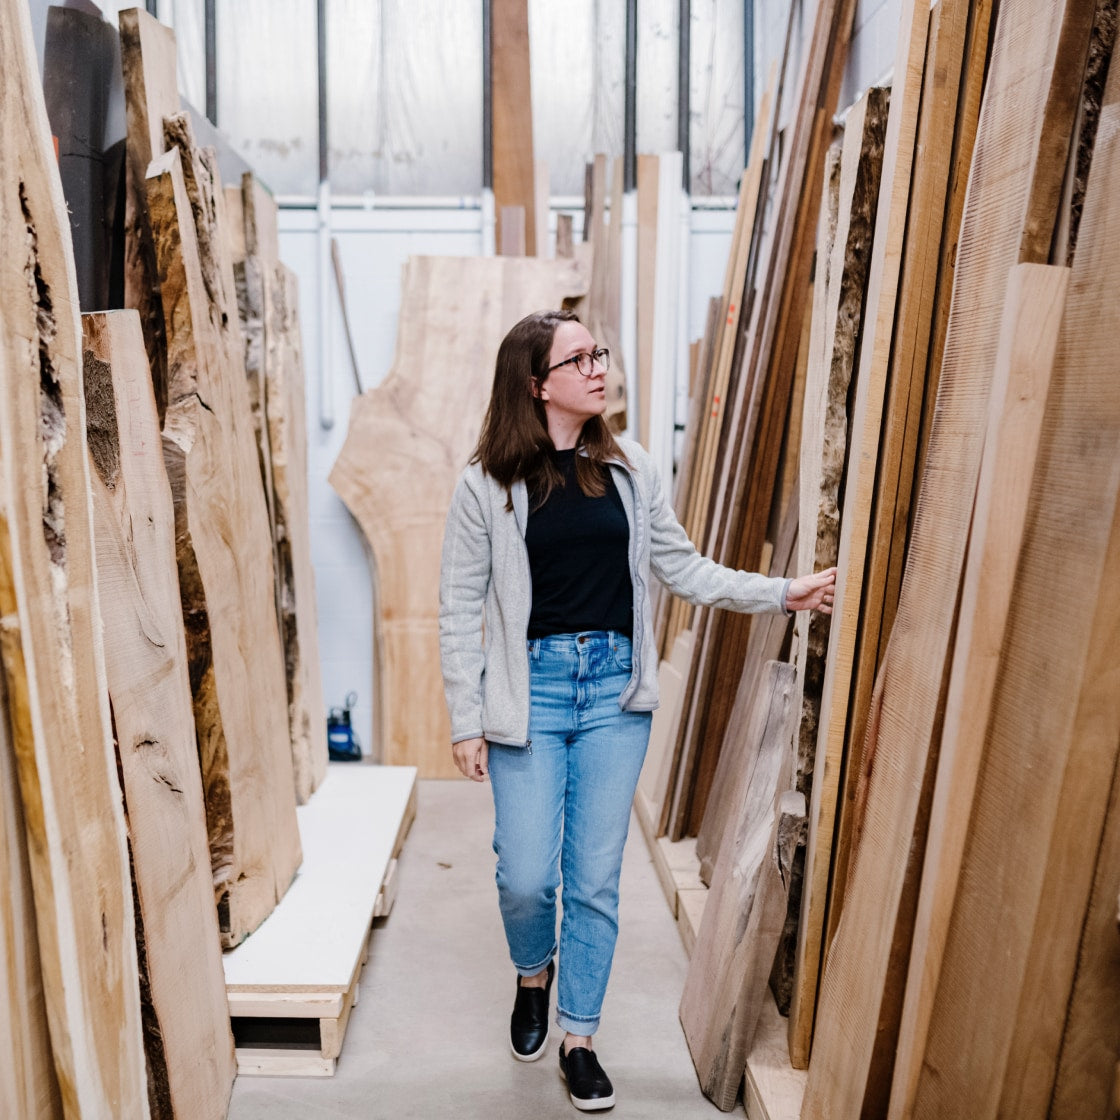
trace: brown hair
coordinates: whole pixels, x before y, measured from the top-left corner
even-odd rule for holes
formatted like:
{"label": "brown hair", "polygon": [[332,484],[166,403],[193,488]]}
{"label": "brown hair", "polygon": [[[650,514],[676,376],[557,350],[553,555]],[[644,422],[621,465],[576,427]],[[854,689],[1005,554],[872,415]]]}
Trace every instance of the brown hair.
{"label": "brown hair", "polygon": [[[549,359],[555,333],[561,322],[580,322],[575,312],[566,309],[533,313],[520,320],[505,336],[498,351],[491,397],[472,462],[478,462],[485,472],[507,489],[507,509],[512,509],[511,487],[516,481],[524,480],[539,507],[563,480],[552,454],[553,444],[548,432],[545,405],[535,392],[547,381]],[[605,494],[605,467],[610,458],[626,459],[601,415],[588,418],[580,432],[575,459],[576,478],[582,492],[591,498]]]}

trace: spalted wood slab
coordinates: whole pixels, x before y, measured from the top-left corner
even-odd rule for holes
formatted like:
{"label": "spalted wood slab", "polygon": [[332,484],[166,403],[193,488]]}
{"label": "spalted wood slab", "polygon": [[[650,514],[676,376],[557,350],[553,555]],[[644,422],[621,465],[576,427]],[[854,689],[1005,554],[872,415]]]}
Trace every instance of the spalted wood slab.
{"label": "spalted wood slab", "polygon": [[326,778],[328,756],[325,713],[319,651],[315,582],[310,541],[305,386],[296,273],[279,263],[272,273],[273,332],[277,357],[266,365],[267,415],[275,513],[274,530],[281,629],[287,679],[289,726],[297,795],[305,800]]}
{"label": "spalted wood slab", "polygon": [[175,522],[146,352],[136,311],[84,315],[84,383],[95,534],[107,680],[126,806],[136,896],[152,1115],[224,1119],[236,1070],[210,873],[205,814],[175,554]]}
{"label": "spalted wood slab", "polygon": [[27,6],[15,0],[0,4],[0,236],[0,651],[28,845],[44,992],[55,1067],[66,1116],[146,1116],[148,1109],[134,921],[124,819],[113,748],[98,615],[80,367],[80,324],[68,222],[40,85]]}
{"label": "spalted wood slab", "polygon": [[0,1113],[7,1117],[24,1117],[28,1120],[55,1120],[62,1117],[62,1104],[52,1060],[23,810],[20,798],[16,760],[9,727],[9,714],[3,678],[0,674],[0,951],[8,966],[0,972]]}
{"label": "spalted wood slab", "polygon": [[953,302],[933,428],[897,615],[880,676],[880,704],[869,729],[864,757],[869,776],[866,812],[853,855],[845,899],[853,918],[842,917],[824,973],[804,1115],[846,1117],[858,1114],[864,1100],[907,869],[927,768],[938,745],[935,729],[975,491],[988,399],[1008,275],[1017,259],[1027,199],[1033,175],[1064,8],[1037,0],[1009,0],[1000,6],[957,259]]}
{"label": "spalted wood slab", "polygon": [[455,258],[415,257],[404,268],[396,354],[386,380],[353,402],[347,439],[328,479],[359,523],[372,548],[378,581],[376,633],[382,675],[374,690],[379,695],[385,763],[418,765],[421,777],[456,776],[450,749],[450,729],[443,696],[438,640],[438,594],[441,541],[453,488],[475,445],[489,394],[498,347],[507,330],[529,312],[556,307],[587,290],[587,273],[576,260],[542,261],[526,258]]}
{"label": "spalted wood slab", "polygon": [[219,274],[212,259],[204,272],[178,148],[153,161],[147,179],[149,208],[156,249],[168,337],[169,394],[163,427],[164,455],[175,505],[177,557],[206,806],[213,875],[223,942],[234,946],[262,922],[290,884],[300,861],[284,670],[275,607],[271,538],[253,435],[243,369],[222,331],[221,307],[210,300],[204,275]]}
{"label": "spalted wood slab", "polygon": [[127,123],[124,281],[125,305],[140,312],[161,424],[167,404],[167,359],[164,314],[159,292],[158,270],[148,214],[145,180],[149,162],[164,151],[163,119],[180,111],[175,34],[140,6],[120,11],[121,62],[124,79]]}
{"label": "spalted wood slab", "polygon": [[[785,916],[785,892],[798,830],[782,819],[789,807],[779,804],[792,773],[794,667],[771,660],[765,666],[750,716],[746,738],[752,747],[735,815],[728,818],[696,943],[691,956],[680,1008],[681,1021],[704,1093],[725,1112],[733,1106],[768,987],[768,978]],[[804,821],[804,796],[792,793],[800,808],[799,821]]]}

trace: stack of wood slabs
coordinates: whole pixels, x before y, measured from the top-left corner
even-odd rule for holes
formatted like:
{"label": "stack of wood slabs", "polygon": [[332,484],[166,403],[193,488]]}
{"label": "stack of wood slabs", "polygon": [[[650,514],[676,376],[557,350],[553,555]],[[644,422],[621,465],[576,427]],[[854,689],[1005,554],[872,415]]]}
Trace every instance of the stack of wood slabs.
{"label": "stack of wood slabs", "polygon": [[309,541],[304,380],[298,322],[298,286],[295,276],[279,263],[276,203],[250,172],[245,174],[239,187],[226,187],[229,233],[244,346],[244,362],[261,473],[272,529],[278,618],[284,650],[288,700],[289,729],[297,801],[306,802],[325,776],[327,761],[326,729],[319,658],[314,584]]}
{"label": "stack of wood slabs", "polygon": [[[934,772],[936,768],[951,636],[958,614],[958,594],[979,469],[984,429],[1012,268],[1019,257],[1025,218],[1048,177],[1062,177],[1083,73],[1087,32],[1082,5],[1046,5],[1024,1],[1000,6],[957,253],[953,301],[931,435],[897,613],[882,668],[864,754],[866,805],[857,822],[843,911],[825,968],[805,1107],[807,1115],[844,1116],[884,1107],[909,955]],[[1030,911],[1010,909],[987,934],[1003,942],[1008,920],[1031,922]],[[977,834],[1000,836],[1001,860],[1011,863],[1004,841],[1008,830],[994,819],[989,826],[976,821]],[[942,836],[930,833],[930,859],[937,859]],[[1033,641],[1048,649],[1054,635],[1038,632]],[[985,1108],[966,1107],[962,1115],[995,1115]],[[958,1052],[962,1022],[958,1014],[952,1028]],[[977,894],[986,895],[993,880],[985,879]],[[1003,674],[1014,682],[1018,670],[1008,666]],[[1043,454],[1035,482],[1046,469]],[[1027,571],[1021,558],[1017,579]]]}
{"label": "stack of wood slabs", "polygon": [[84,391],[107,681],[125,800],[136,898],[146,1045],[154,1115],[224,1118],[235,1071],[209,865],[209,853],[176,564],[171,494],[159,449],[160,435],[149,369],[137,313],[123,311],[84,316]]}
{"label": "stack of wood slabs", "polygon": [[222,938],[226,946],[238,943],[268,914],[290,882],[300,859],[284,664],[277,619],[272,537],[253,433],[221,190],[211,153],[196,149],[185,117],[179,114],[173,72],[173,36],[142,11],[122,13],[122,51],[129,116],[130,163],[156,156],[132,201],[136,220],[129,228],[136,242],[128,254],[136,290],[145,293],[151,284],[141,231],[151,231],[163,319],[149,318],[146,297],[137,301],[149,349],[166,342],[162,430],[165,460],[174,498],[177,555],[214,880]]}
{"label": "stack of wood slabs", "polygon": [[[18,1065],[16,1093],[48,1115],[54,1091],[42,1066],[43,1046],[31,938],[35,929],[55,1073],[67,1115],[145,1116],[148,1110],[132,897],[120,786],[117,779],[99,628],[80,366],[81,330],[67,216],[41,91],[27,6],[15,0],[0,2],[0,55],[4,60],[0,119],[0,364],[0,655],[7,698],[2,718],[15,756],[36,917],[34,926],[24,906],[10,911],[19,923],[4,935],[33,969],[16,988],[15,1017],[30,1024],[27,1038],[5,1040],[5,1066]],[[17,860],[5,877],[18,891],[22,873]]]}
{"label": "stack of wood slabs", "polygon": [[[175,502],[177,553],[210,836],[212,868],[224,941],[233,946],[256,928],[286,890],[300,860],[284,669],[275,609],[271,538],[252,429],[241,355],[223,337],[220,323],[237,319],[208,298],[194,216],[185,183],[178,147],[152,162],[148,180],[149,211],[161,274],[161,292],[168,329],[168,406],[163,429],[165,458]],[[207,240],[212,253],[222,245],[221,236],[215,230]],[[221,275],[212,259],[206,274]]]}
{"label": "stack of wood slabs", "polygon": [[233,1019],[239,1074],[326,1076],[334,1072],[352,1006],[358,997],[361,969],[367,955],[372,919],[379,914],[379,901],[415,812],[416,769],[412,767],[378,767],[339,763],[332,766],[316,797],[297,811],[306,858],[288,894],[251,939],[223,956],[229,1011]]}
{"label": "stack of wood slabs", "polygon": [[373,549],[378,585],[376,631],[380,665],[379,695],[385,762],[417,766],[424,777],[455,776],[448,720],[443,694],[438,645],[438,591],[441,542],[453,488],[475,445],[493,380],[493,365],[502,337],[524,314],[556,306],[587,291],[586,272],[576,259],[549,261],[527,258],[417,258],[410,259],[404,270],[397,344],[392,370],[382,383],[355,400],[346,441],[329,479],[355,517]]}
{"label": "stack of wood slabs", "polygon": [[704,1093],[725,1111],[734,1104],[763,1003],[768,996],[768,978],[784,919],[793,848],[805,816],[805,798],[788,788],[791,780],[794,683],[795,669],[790,665],[769,661],[763,671],[745,733],[752,747],[752,764],[742,777],[737,803],[739,809],[722,838],[703,919],[692,955],[681,1003],[681,1019]]}

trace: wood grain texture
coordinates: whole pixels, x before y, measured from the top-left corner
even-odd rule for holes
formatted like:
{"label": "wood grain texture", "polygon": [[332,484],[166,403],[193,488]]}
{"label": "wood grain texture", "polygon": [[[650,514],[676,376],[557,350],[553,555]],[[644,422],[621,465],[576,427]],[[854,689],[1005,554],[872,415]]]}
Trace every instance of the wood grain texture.
{"label": "wood grain texture", "polygon": [[1009,280],[1000,341],[992,377],[988,424],[973,516],[968,564],[966,568],[930,826],[932,842],[927,849],[895,1066],[897,1108],[900,1116],[911,1108],[913,1088],[919,1076],[930,1015],[959,876],[1009,614],[1016,585],[1015,575],[1025,526],[1028,501],[1064,305],[1068,273],[1064,268],[1024,264],[1015,268]]}
{"label": "wood grain texture", "polygon": [[857,1115],[863,1101],[903,883],[937,713],[977,475],[987,401],[1008,274],[1017,257],[1027,193],[1041,129],[1041,109],[1047,95],[1062,12],[1051,4],[1011,0],[1000,7],[955,273],[954,313],[950,322],[925,479],[920,493],[899,608],[882,672],[881,706],[864,754],[870,776],[864,830],[853,858],[845,904],[857,917],[841,921],[823,977],[818,1027],[803,1115],[824,1118]]}
{"label": "wood grain texture", "polygon": [[[862,377],[865,366],[860,331],[868,341],[875,335],[863,326],[866,315],[875,311],[868,288],[870,271],[882,258],[876,223],[885,164],[884,146],[890,127],[888,109],[892,93],[875,86],[849,111],[838,169],[836,226],[826,268],[819,350],[812,355],[816,359],[803,446],[802,531],[809,539],[802,545],[801,572],[836,565],[842,548],[842,526],[846,521],[848,534],[864,511],[854,505],[854,493],[846,488],[844,523],[841,519],[840,489],[845,473],[853,473],[846,435],[850,421],[856,456],[874,453],[874,430],[866,438],[860,424],[859,405],[870,397],[850,388],[858,364]],[[805,670],[798,744],[812,778],[809,829],[794,986],[790,1015],[791,1053],[799,1069],[806,1066],[820,965],[841,760],[843,712],[838,736],[832,721],[836,720],[837,631],[845,624],[844,618],[812,615],[805,620],[806,638],[798,653]],[[849,417],[849,402],[854,394],[856,415]],[[816,728],[816,740],[808,742],[811,728]]]}
{"label": "wood grain texture", "polygon": [[[1071,753],[1101,754],[1097,771],[1112,772],[1120,733],[1120,714],[1107,663],[1090,662],[1095,624],[1111,628],[1116,595],[1101,584],[1120,487],[1120,395],[1115,378],[1115,333],[1120,327],[1120,209],[1115,188],[1120,179],[1120,101],[1103,110],[1048,400],[1000,666],[951,920],[947,926],[939,984],[933,1000],[923,1066],[913,1104],[916,1118],[965,1113],[979,1117],[996,1116],[1027,973],[1051,967],[1047,960],[1031,960],[1031,949],[1051,852],[1086,822],[1057,819],[1063,785],[1070,775]],[[994,958],[977,947],[998,935],[1001,950]],[[1091,722],[1079,726],[1079,697]]]}
{"label": "wood grain texture", "polygon": [[54,1063],[64,1112],[67,1117],[146,1116],[147,1098],[132,895],[121,796],[113,750],[98,613],[80,365],[80,322],[67,216],[42,95],[27,5],[6,0],[0,4],[0,152],[0,396],[0,661],[5,681],[8,725],[16,758],[35,906],[43,985]]}
{"label": "wood grain texture", "polygon": [[176,565],[172,498],[160,452],[161,438],[139,317],[134,310],[83,316],[86,430],[91,462],[91,485],[107,681],[125,801],[136,894],[151,1110],[153,1115],[223,1119],[236,1073],[210,872],[205,814]]}
{"label": "wood grain texture", "polygon": [[328,757],[323,689],[319,645],[315,576],[311,555],[305,379],[299,315],[298,279],[293,271],[279,262],[271,274],[275,356],[266,369],[267,413],[275,516],[274,527],[281,629],[288,690],[288,717],[297,800],[317,789],[326,777]]}
{"label": "wood grain texture", "polygon": [[7,966],[0,972],[0,1109],[5,1116],[39,1120],[59,1120],[64,1113],[52,1059],[25,829],[5,687],[0,674],[0,951]]}
{"label": "wood grain texture", "polygon": [[[969,37],[986,45],[992,5],[971,0],[941,0],[931,9],[929,33],[913,173],[875,485],[862,594],[861,633],[854,660],[845,750],[848,760],[838,822],[834,878],[841,901],[856,824],[855,806],[863,803],[860,788],[862,754],[875,679],[885,651],[896,610],[909,527],[916,456],[928,379],[929,346],[935,298],[939,290],[938,264],[944,238],[946,206],[955,137],[959,131],[974,138],[978,101],[959,104],[962,66]],[[825,941],[831,943],[843,906],[830,910]],[[972,151],[963,138],[959,157],[966,167]]]}
{"label": "wood grain texture", "polygon": [[697,940],[691,956],[680,1008],[681,1021],[704,1093],[725,1111],[733,1105],[757,1022],[785,910],[783,885],[789,880],[780,873],[776,885],[766,870],[776,857],[777,804],[791,776],[794,666],[772,661],[765,665],[746,729],[748,765],[740,783],[741,794],[722,841]]}
{"label": "wood grain texture", "polygon": [[[214,260],[201,267],[195,217],[183,178],[178,148],[153,161],[147,181],[149,208],[160,269],[161,291],[168,331],[169,402],[163,426],[164,454],[175,506],[177,557],[207,814],[213,875],[223,944],[234,946],[262,922],[289,886],[300,862],[283,661],[276,617],[271,539],[239,346],[222,333],[222,305],[211,301],[204,275],[220,278],[222,270]],[[215,229],[207,240],[210,247],[223,244],[223,235]]]}
{"label": "wood grain texture", "polygon": [[528,11],[528,0],[496,0],[491,9],[490,26],[490,59],[492,115],[493,186],[496,212],[501,216],[498,244],[505,245],[504,208],[514,206],[523,207],[524,254],[537,256],[536,233],[536,215]]}
{"label": "wood grain texture", "polygon": [[356,518],[372,548],[378,585],[376,631],[379,650],[383,762],[418,766],[422,777],[455,777],[439,662],[438,601],[440,550],[446,516],[454,486],[477,441],[493,375],[493,363],[502,337],[524,314],[555,306],[587,290],[586,269],[576,260],[543,261],[531,258],[413,258],[405,265],[396,351],[391,369],[382,383],[353,402],[347,439],[330,475],[330,482]]}
{"label": "wood grain texture", "polygon": [[119,20],[127,122],[125,230],[125,305],[140,312],[161,424],[167,404],[167,349],[163,308],[159,293],[159,275],[148,212],[145,182],[149,162],[164,151],[163,119],[180,111],[177,77],[177,61],[175,35],[142,7],[121,10]]}

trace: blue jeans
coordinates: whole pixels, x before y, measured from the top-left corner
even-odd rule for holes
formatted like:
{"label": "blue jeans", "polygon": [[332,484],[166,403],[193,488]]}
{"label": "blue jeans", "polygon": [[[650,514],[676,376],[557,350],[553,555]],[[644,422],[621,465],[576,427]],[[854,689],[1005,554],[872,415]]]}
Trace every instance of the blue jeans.
{"label": "blue jeans", "polygon": [[[495,804],[494,849],[498,856],[496,876],[502,917],[513,964],[522,976],[536,975],[552,960],[559,947],[557,1024],[575,1035],[592,1035],[597,1030],[617,937],[618,885],[632,802],[648,742],[652,714],[621,711],[617,700],[631,674],[631,641],[619,633],[600,631],[547,637],[529,641],[531,704],[529,749],[490,743],[489,769]],[[558,947],[556,937],[556,897],[562,881],[562,914]]]}

